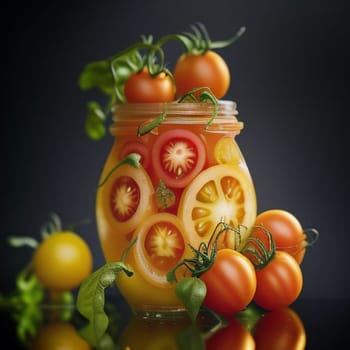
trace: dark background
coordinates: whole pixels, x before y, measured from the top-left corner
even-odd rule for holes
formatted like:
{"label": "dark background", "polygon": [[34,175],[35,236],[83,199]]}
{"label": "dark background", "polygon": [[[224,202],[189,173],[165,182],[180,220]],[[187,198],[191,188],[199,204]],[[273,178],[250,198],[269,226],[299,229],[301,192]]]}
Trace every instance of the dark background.
{"label": "dark background", "polygon": [[[232,76],[231,88],[226,97],[238,103],[239,117],[245,124],[245,128],[237,140],[246,159],[256,186],[259,212],[271,208],[281,208],[293,212],[305,227],[317,227],[321,238],[308,252],[303,264],[304,286],[302,298],[344,298],[350,295],[348,260],[350,241],[348,218],[349,200],[348,154],[349,40],[350,34],[348,1],[285,0],[257,1],[230,0],[122,1],[49,1],[32,7],[26,2],[14,2],[10,5],[2,5],[1,102],[1,139],[0,248],[1,290],[13,289],[15,275],[31,256],[30,248],[11,249],[6,242],[7,235],[33,235],[38,238],[41,225],[52,211],[58,213],[66,224],[88,219],[92,222],[77,229],[93,249],[96,268],[103,264],[94,222],[94,195],[99,175],[113,141],[110,136],[98,143],[88,140],[83,131],[87,102],[94,94],[78,90],[77,79],[85,63],[117,53],[138,40],[141,34],[152,34],[157,38],[165,34],[190,30],[190,25],[198,21],[205,23],[213,41],[230,37],[243,24],[248,30],[238,43],[220,51],[230,67]],[[167,55],[170,67],[178,56],[175,50]]]}

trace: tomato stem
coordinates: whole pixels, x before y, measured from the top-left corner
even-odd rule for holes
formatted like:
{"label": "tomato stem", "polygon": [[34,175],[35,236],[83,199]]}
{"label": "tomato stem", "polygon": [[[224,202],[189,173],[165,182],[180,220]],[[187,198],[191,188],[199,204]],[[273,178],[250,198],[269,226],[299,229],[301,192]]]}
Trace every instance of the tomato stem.
{"label": "tomato stem", "polygon": [[[137,238],[136,236],[136,238],[132,240],[123,252],[122,254],[121,261],[124,265],[128,254],[133,246],[136,244]],[[124,271],[126,274],[126,275],[130,277],[134,273],[132,273],[128,270],[124,269]]]}
{"label": "tomato stem", "polygon": [[148,124],[139,126],[137,133],[137,136],[143,136],[148,133],[150,132],[157,127],[164,121],[167,116],[166,112],[164,111],[163,113],[149,123]]}
{"label": "tomato stem", "polygon": [[213,49],[223,48],[233,44],[234,43],[245,33],[246,29],[246,27],[241,27],[236,33],[235,35],[228,39],[223,41],[210,42],[210,48]]}
{"label": "tomato stem", "polygon": [[267,245],[265,245],[263,241],[259,238],[253,235],[249,236],[244,246],[240,252],[245,255],[250,259],[254,266],[256,270],[262,269],[268,265],[270,261],[274,258],[276,250],[275,243],[271,234],[264,226],[260,225],[255,225],[252,230],[259,229],[263,232],[267,239]]}
{"label": "tomato stem", "polygon": [[112,168],[101,182],[101,183],[98,184],[98,188],[103,186],[108,180],[113,173],[121,166],[125,164],[128,164],[134,167],[135,168],[139,168],[140,166],[141,155],[140,155],[137,153],[132,153],[128,155],[118,163]]}
{"label": "tomato stem", "polygon": [[306,247],[312,246],[318,239],[319,237],[319,232],[314,228],[309,228],[304,230],[304,234],[306,235],[305,241],[306,243]]}
{"label": "tomato stem", "polygon": [[239,235],[240,235],[240,231],[222,221],[220,221],[216,226],[208,242],[209,243],[201,242],[196,250],[191,244],[189,246],[192,250],[194,254],[194,257],[190,259],[185,259],[179,262],[172,270],[168,272],[167,277],[168,282],[177,282],[176,276],[175,274],[176,270],[182,266],[185,266],[191,273],[193,277],[199,277],[211,268],[215,260],[217,249],[218,240],[223,233],[227,233],[227,231],[232,231]]}

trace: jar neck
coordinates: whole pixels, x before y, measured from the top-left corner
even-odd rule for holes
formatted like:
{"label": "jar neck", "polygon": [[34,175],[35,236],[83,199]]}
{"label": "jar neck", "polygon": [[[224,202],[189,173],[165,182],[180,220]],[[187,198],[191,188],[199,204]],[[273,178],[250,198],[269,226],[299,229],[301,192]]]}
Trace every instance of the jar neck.
{"label": "jar neck", "polygon": [[243,127],[243,123],[237,120],[238,112],[236,102],[225,100],[219,101],[215,118],[212,117],[215,111],[215,106],[210,103],[180,103],[176,102],[164,103],[139,103],[119,104],[115,106],[113,118],[113,123],[111,130],[112,135],[124,134],[129,132],[134,133],[135,129],[147,124],[154,122],[161,118],[161,124],[187,125],[192,124],[202,125],[209,132],[218,132],[239,134]]}

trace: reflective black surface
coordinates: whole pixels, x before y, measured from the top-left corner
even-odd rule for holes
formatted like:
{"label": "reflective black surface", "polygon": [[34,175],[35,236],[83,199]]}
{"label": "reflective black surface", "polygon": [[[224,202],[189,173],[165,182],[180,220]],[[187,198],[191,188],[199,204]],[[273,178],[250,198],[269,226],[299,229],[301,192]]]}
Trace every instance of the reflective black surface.
{"label": "reflective black surface", "polygon": [[[107,298],[106,311],[109,316],[110,322],[108,333],[112,342],[104,345],[103,349],[144,349],[186,349],[190,350],[231,349],[254,349],[254,342],[256,349],[314,349],[330,349],[349,348],[350,344],[348,334],[348,316],[350,309],[350,300],[314,299],[299,299],[283,313],[279,312],[260,314],[254,309],[255,314],[228,320],[228,325],[217,330],[219,322],[209,314],[203,313],[195,326],[191,325],[190,321],[186,319],[160,321],[135,318],[128,307],[120,297],[113,295]],[[41,310],[44,322],[39,322],[37,329],[32,336],[28,335],[27,339],[29,344],[38,337],[45,338],[43,343],[37,342],[31,349],[57,349],[57,337],[63,343],[67,342],[67,349],[88,349],[93,347],[78,341],[78,333],[73,333],[85,325],[85,321],[75,309],[65,309],[63,313],[61,309],[47,305]],[[30,349],[31,347],[20,341],[18,334],[19,321],[14,319],[14,314],[9,311],[1,310],[1,323],[3,339],[8,342],[7,349]],[[287,345],[283,348],[277,344],[283,338]],[[302,346],[306,338],[306,347]]]}

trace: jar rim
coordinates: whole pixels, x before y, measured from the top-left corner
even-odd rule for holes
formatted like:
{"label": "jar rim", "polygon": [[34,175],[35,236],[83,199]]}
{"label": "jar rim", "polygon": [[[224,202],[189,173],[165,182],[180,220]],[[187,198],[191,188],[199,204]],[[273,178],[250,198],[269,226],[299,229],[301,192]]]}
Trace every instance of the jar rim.
{"label": "jar rim", "polygon": [[[179,103],[175,101],[170,102],[144,103],[132,103],[118,104],[114,106],[114,113],[113,120],[115,121],[119,115],[142,113],[144,116],[149,114],[153,115],[158,113],[160,114],[165,112],[170,115],[206,115],[206,114],[210,115],[214,109],[214,105],[209,102],[183,102]],[[228,100],[220,100],[218,103],[218,116],[232,115],[236,115],[238,114],[236,101]]]}
{"label": "jar rim", "polygon": [[[114,106],[113,123],[110,130],[112,134],[124,133],[135,129],[135,125],[140,126],[152,122],[161,116],[165,116],[160,123],[165,124],[173,124],[186,125],[194,124],[203,125],[208,132],[231,132],[237,135],[243,128],[243,123],[237,119],[238,112],[236,102],[229,100],[219,100],[217,106],[209,102],[184,102],[146,103],[134,103],[118,104]],[[213,118],[215,107],[217,107],[216,116]]]}

